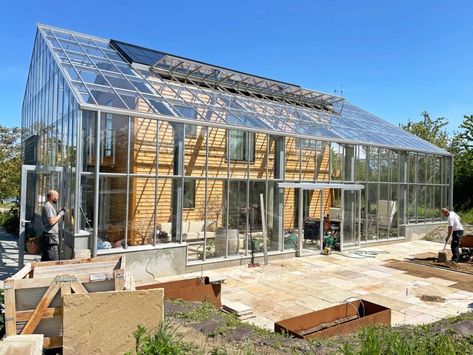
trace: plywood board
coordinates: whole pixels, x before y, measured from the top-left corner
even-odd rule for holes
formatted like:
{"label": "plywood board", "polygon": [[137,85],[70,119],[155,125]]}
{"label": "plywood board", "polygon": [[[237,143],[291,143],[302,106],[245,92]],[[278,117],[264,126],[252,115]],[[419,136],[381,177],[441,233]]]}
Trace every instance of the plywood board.
{"label": "plywood board", "polygon": [[162,323],[164,315],[163,310],[163,289],[151,289],[149,290],[106,292],[100,292],[88,294],[72,294],[63,296],[63,354],[116,354],[134,350],[135,342],[133,332],[141,325],[145,326],[147,330],[153,332]]}

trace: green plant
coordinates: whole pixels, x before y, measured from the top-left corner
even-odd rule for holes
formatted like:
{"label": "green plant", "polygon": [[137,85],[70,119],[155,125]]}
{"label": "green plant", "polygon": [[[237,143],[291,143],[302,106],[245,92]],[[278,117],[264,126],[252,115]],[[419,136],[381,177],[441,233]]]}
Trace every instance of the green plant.
{"label": "green plant", "polygon": [[210,319],[215,311],[214,307],[209,303],[205,302],[200,305],[187,312],[178,312],[174,314],[175,317],[181,319],[191,322],[197,322],[206,320]]}
{"label": "green plant", "polygon": [[8,212],[6,212],[0,213],[0,225],[4,225],[3,226],[7,232],[13,234],[18,235],[19,229],[19,206],[17,205],[12,206]]}
{"label": "green plant", "polygon": [[[4,317],[5,317],[3,312],[1,313],[0,314],[0,338],[2,338],[5,334],[5,325],[4,321],[5,321]],[[2,289],[0,289],[0,303],[2,306],[3,309],[4,301],[4,290]]]}
{"label": "green plant", "polygon": [[[137,330],[133,333],[136,342],[136,346],[135,350],[137,354],[142,355],[179,355],[189,353],[194,348],[191,344],[184,342],[182,336],[177,331],[177,327],[173,326],[168,320],[165,320],[153,335],[149,334],[145,327],[140,325]],[[126,353],[131,355],[131,352]]]}
{"label": "green plant", "polygon": [[469,224],[473,224],[473,209],[468,209],[470,210],[460,211],[459,210],[459,214],[461,218],[462,223]]}

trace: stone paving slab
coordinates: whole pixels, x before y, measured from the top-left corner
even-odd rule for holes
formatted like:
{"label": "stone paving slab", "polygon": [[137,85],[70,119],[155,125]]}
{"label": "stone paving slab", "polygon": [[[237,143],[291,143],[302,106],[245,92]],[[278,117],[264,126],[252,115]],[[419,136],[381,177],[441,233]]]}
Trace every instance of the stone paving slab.
{"label": "stone paving slab", "polygon": [[[380,246],[371,246],[365,249],[376,253],[375,257],[353,258],[340,254],[325,256],[313,253],[299,258],[271,261],[269,265],[249,269],[246,265],[215,270],[221,277],[225,277],[226,281],[222,288],[222,296],[251,306],[256,317],[253,322],[261,324],[271,329],[270,323],[299,315],[303,312],[323,309],[336,305],[350,297],[361,298],[392,308],[392,324],[418,324],[435,321],[440,318],[471,310],[473,306],[473,293],[451,287],[455,283],[438,276],[425,278],[408,274],[404,271],[388,267],[388,260],[403,260],[420,253],[437,251],[439,243],[424,241],[416,241]],[[445,303],[425,302],[420,299],[421,295],[439,296],[445,299]]]}

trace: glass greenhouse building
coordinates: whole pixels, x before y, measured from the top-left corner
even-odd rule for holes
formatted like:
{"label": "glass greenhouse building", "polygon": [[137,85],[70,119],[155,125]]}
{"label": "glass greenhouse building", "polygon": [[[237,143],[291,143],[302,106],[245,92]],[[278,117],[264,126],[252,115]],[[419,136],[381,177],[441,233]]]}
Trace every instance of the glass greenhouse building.
{"label": "glass greenhouse building", "polygon": [[439,208],[452,205],[453,157],[447,152],[363,110],[341,97],[306,89],[296,85],[249,74],[118,41],[86,35],[45,25],[38,25],[22,110],[22,136],[23,158],[21,225],[22,237],[39,229],[39,214],[48,189],[57,189],[62,197],[59,205],[68,208],[62,227],[62,258],[71,258],[80,250],[89,249],[94,256],[119,252],[128,255],[126,259],[165,275],[196,270],[204,264],[218,264],[262,256],[266,247],[271,258],[320,250],[327,243],[340,250],[372,242],[413,239],[440,221]]}

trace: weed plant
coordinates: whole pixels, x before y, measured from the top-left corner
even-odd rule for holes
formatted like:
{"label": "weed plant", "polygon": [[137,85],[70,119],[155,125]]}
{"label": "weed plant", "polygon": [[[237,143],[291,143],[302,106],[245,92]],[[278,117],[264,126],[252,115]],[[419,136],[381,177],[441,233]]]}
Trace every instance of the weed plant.
{"label": "weed plant", "polygon": [[[133,333],[136,342],[136,346],[135,350],[137,355],[183,355],[192,353],[193,345],[184,341],[181,335],[177,332],[178,328],[174,326],[167,320],[165,320],[154,334],[149,334],[145,327],[141,326]],[[126,354],[133,354],[130,352]]]}

